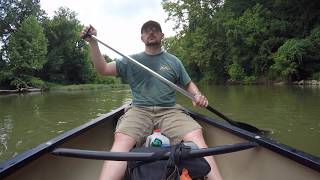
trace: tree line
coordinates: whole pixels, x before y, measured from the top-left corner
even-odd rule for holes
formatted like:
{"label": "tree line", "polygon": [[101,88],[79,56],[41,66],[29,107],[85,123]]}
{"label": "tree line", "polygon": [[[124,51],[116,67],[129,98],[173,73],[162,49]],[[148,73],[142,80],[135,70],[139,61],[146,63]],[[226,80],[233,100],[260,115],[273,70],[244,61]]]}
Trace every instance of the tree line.
{"label": "tree line", "polygon": [[290,82],[309,79],[315,79],[320,80],[320,1],[308,0],[193,0],[165,0],[161,3],[168,15],[168,19],[172,20],[177,23],[175,28],[180,32],[175,37],[167,38],[165,42],[165,48],[179,57],[187,67],[188,71],[197,79],[215,83],[236,82],[259,82],[282,81]]}
{"label": "tree line", "polygon": [[[168,18],[176,23],[177,36],[169,37],[164,40],[164,48],[179,57],[183,62],[193,79],[214,83],[239,82],[249,83],[254,82],[285,81],[290,82],[308,79],[320,79],[320,1],[308,0],[174,0],[163,0],[162,5],[168,16]],[[41,8],[39,0],[2,0],[0,8],[0,88],[39,87],[45,87],[48,83],[65,84],[106,83],[118,83],[118,79],[111,77],[102,77],[96,74],[89,58],[88,45],[80,39],[79,34],[83,26],[76,17],[76,13],[67,8],[59,8],[51,19],[46,14]],[[105,55],[106,62],[111,60]]]}
{"label": "tree line", "polygon": [[[48,82],[59,84],[107,83],[114,83],[119,80],[109,77],[102,77],[96,74],[89,58],[88,47],[85,42],[80,39],[79,34],[83,27],[76,17],[76,13],[67,8],[59,8],[55,13],[54,17],[51,18],[47,17],[46,13],[41,9],[39,0],[1,0],[0,19],[1,19],[0,28],[0,87],[5,88],[45,87],[46,87]],[[105,56],[106,61],[111,59],[107,56]]]}

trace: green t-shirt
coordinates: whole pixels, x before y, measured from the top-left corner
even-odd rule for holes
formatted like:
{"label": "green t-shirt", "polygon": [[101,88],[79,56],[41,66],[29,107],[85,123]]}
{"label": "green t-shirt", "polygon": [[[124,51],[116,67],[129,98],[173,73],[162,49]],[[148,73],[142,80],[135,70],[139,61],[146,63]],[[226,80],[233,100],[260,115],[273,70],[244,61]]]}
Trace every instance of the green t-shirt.
{"label": "green t-shirt", "polygon": [[[138,106],[166,106],[164,107],[173,106],[176,104],[176,97],[175,90],[170,87],[158,79],[142,68],[134,64],[125,58],[116,60],[116,66],[118,75],[126,80],[129,84],[131,88],[133,97],[133,105]],[[149,55],[144,52],[137,54],[131,56],[132,58],[146,66],[162,76],[168,80],[182,87],[188,84],[191,80],[180,60],[176,57],[164,51],[159,54],[155,55]]]}

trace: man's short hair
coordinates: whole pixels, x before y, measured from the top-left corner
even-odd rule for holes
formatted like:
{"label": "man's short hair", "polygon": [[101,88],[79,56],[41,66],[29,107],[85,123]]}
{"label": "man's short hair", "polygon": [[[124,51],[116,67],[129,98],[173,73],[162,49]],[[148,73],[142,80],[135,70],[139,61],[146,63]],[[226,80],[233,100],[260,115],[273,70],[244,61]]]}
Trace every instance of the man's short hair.
{"label": "man's short hair", "polygon": [[158,29],[161,33],[162,31],[160,24],[158,22],[151,20],[150,20],[146,22],[142,25],[141,30],[141,34],[146,30],[148,29],[146,28],[152,27],[156,27],[154,28]]}

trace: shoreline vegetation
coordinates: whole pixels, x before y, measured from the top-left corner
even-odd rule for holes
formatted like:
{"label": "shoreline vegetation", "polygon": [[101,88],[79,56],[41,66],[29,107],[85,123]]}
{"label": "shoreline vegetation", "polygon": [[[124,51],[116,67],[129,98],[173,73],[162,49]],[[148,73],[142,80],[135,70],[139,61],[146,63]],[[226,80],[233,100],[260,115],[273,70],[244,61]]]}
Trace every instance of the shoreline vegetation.
{"label": "shoreline vegetation", "polygon": [[128,84],[79,84],[75,85],[62,85],[54,86],[50,88],[50,91],[70,91],[87,90],[99,90],[106,89],[123,88],[129,88]]}
{"label": "shoreline vegetation", "polygon": [[[309,1],[305,0],[292,2],[274,0],[268,1],[239,1],[231,0],[207,2],[208,1],[176,1],[168,0],[162,2],[162,7],[168,15],[167,19],[175,22],[176,35],[164,38],[162,48],[179,58],[192,79],[201,83],[217,84],[262,85],[298,85],[319,87],[320,75],[320,1]],[[52,17],[47,16],[41,8],[39,1],[33,1],[5,0],[4,14],[11,14],[3,18],[3,24],[0,28],[1,35],[0,42],[0,89],[14,89],[14,91],[2,91],[8,93],[25,92],[32,91],[28,89],[20,89],[30,87],[50,89],[51,85],[82,84],[120,84],[126,82],[116,77],[105,77],[97,74],[90,58],[90,49],[87,43],[81,40],[79,34],[83,26],[77,18],[77,13],[67,8],[59,7]],[[111,62],[113,59],[107,55],[103,55],[106,62]],[[297,4],[304,4],[298,7]]]}
{"label": "shoreline vegetation", "polygon": [[[129,84],[82,84],[64,85],[60,85],[54,84],[56,85],[50,85],[50,87],[46,88],[36,88],[32,87],[16,89],[0,89],[0,95],[5,95],[23,93],[41,92],[52,91],[71,91],[92,90],[101,90],[105,89],[124,88],[129,88]],[[320,89],[320,80],[303,80],[299,81],[296,81],[291,83],[282,81],[276,82],[257,82],[259,81],[254,82],[232,81],[227,82],[226,85],[267,85],[265,84],[277,85],[306,86],[319,87]]]}
{"label": "shoreline vegetation", "polygon": [[20,93],[34,92],[38,92],[45,91],[45,89],[35,88],[18,88],[20,89],[6,90],[1,90],[0,88],[0,94],[5,94]]}
{"label": "shoreline vegetation", "polygon": [[91,90],[100,90],[105,89],[124,88],[128,88],[130,87],[126,84],[76,84],[74,85],[52,85],[48,88],[30,88],[10,89],[8,90],[4,89],[0,89],[0,95],[14,94],[23,93],[40,92],[53,91],[72,91]]}
{"label": "shoreline vegetation", "polygon": [[276,85],[285,85],[302,86],[315,86],[315,87],[319,86],[320,88],[320,80],[304,80],[291,82],[281,81],[247,81],[232,81],[230,80],[225,84],[230,85],[263,85],[267,84]]}

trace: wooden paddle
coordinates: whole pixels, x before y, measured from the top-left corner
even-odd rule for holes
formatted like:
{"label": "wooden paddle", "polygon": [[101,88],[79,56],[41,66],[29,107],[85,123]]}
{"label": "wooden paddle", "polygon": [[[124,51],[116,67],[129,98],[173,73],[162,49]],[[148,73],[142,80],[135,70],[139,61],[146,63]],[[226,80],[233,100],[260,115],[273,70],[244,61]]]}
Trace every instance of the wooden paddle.
{"label": "wooden paddle", "polygon": [[[169,86],[177,91],[178,91],[192,100],[194,99],[194,95],[188,92],[184,89],[180,87],[163,77],[146,66],[140,63],[134,59],[120,52],[106,44],[98,39],[93,35],[90,34],[90,27],[86,34],[82,37],[84,39],[88,37],[90,37],[118,54],[123,57],[127,59],[136,65],[137,65],[147,71],[155,77]],[[237,122],[225,116],[225,115],[208,105],[206,109],[220,117],[232,125],[248,131],[253,133],[262,134],[266,132],[268,132],[264,130],[261,130],[249,124],[248,124],[241,122]]]}

